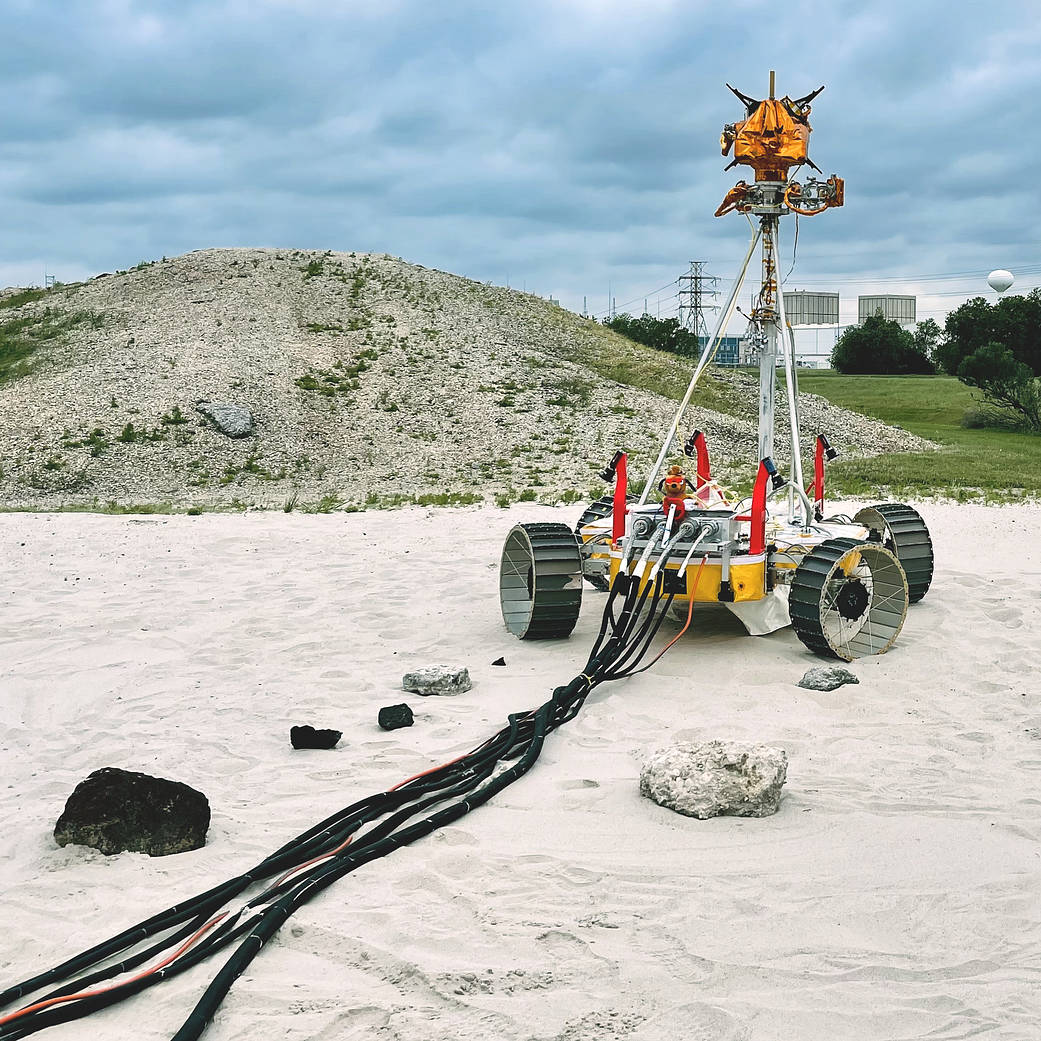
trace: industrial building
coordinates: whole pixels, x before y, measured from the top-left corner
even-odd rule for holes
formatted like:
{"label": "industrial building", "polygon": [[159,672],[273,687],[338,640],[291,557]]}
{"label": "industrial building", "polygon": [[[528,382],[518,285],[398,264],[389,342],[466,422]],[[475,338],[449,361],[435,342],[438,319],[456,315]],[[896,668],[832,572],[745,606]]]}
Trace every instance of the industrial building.
{"label": "industrial building", "polygon": [[[734,367],[745,363],[741,356],[741,345],[744,338],[737,336],[721,336],[715,357],[715,364],[724,367]],[[703,350],[709,340],[707,336],[698,336],[699,348]]]}
{"label": "industrial building", "polygon": [[[830,368],[832,351],[838,339],[852,325],[848,316],[845,324],[840,324],[840,293],[793,290],[783,292],[785,312],[794,336],[796,364],[811,368]],[[884,317],[910,329],[916,324],[916,297],[912,295],[874,294],[858,296],[858,324],[880,311]],[[750,342],[739,336],[724,336],[721,340],[715,359],[717,365],[728,367],[757,365],[759,357],[752,351]],[[701,336],[699,342],[703,348],[708,338]],[[755,307],[755,293],[750,306]]]}
{"label": "industrial building", "polygon": [[913,327],[916,323],[916,297],[912,295],[887,295],[863,295],[858,297],[858,324],[862,324],[867,318],[880,312],[885,319],[895,321],[903,327]]}
{"label": "industrial building", "polygon": [[829,368],[831,353],[840,331],[839,322],[840,297],[838,293],[797,291],[789,291],[783,293],[786,316],[793,330],[795,345],[795,359],[797,364],[817,368]]}
{"label": "industrial building", "polygon": [[788,322],[793,326],[822,325],[837,325],[839,321],[839,293],[791,291],[783,293],[785,310]]}

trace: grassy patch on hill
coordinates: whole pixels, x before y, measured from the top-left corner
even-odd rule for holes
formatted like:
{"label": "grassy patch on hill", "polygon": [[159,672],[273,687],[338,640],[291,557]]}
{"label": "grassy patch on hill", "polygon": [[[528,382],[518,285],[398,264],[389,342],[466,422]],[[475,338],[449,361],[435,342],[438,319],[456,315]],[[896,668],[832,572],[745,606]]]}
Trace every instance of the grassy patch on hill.
{"label": "grassy patch on hill", "polygon": [[50,290],[43,288],[31,288],[12,293],[0,299],[0,309],[13,309],[18,308],[27,303],[34,302],[46,296]]}
{"label": "grassy patch on hill", "polygon": [[885,421],[943,445],[941,452],[888,454],[868,459],[840,459],[829,468],[829,484],[836,494],[855,496],[878,493],[885,487],[894,497],[949,496],[959,499],[981,498],[991,501],[1002,501],[1022,495],[1041,497],[1041,436],[990,429],[968,429],[962,426],[963,415],[979,403],[970,389],[951,376],[845,376],[830,370],[810,372],[802,370],[799,375],[800,390],[821,395],[834,404]]}
{"label": "grassy patch on hill", "polygon": [[0,321],[0,383],[23,375],[29,371],[31,356],[40,344],[58,339],[74,327],[87,323],[97,329],[103,322],[102,317],[92,312],[82,311],[64,313],[55,311],[49,307],[40,312],[23,315]]}
{"label": "grassy patch on hill", "polygon": [[[588,338],[571,344],[570,360],[582,364],[606,379],[656,393],[676,401],[683,398],[697,362],[639,345],[609,330],[600,327]],[[749,405],[734,387],[730,379],[717,377],[710,368],[701,377],[693,401],[697,405],[729,414],[742,415],[755,407],[755,400]],[[569,356],[566,346],[561,355]]]}
{"label": "grassy patch on hill", "polygon": [[[553,352],[556,357],[584,366],[604,379],[659,394],[678,402],[685,394],[697,360],[684,358],[641,345],[592,320],[581,318],[542,301],[535,301],[536,306],[541,305],[540,323],[553,332]],[[718,377],[710,367],[703,375],[695,392],[694,404],[733,415],[748,415],[755,409],[755,398],[749,404],[727,376]],[[495,299],[484,301],[489,308],[499,306]]]}

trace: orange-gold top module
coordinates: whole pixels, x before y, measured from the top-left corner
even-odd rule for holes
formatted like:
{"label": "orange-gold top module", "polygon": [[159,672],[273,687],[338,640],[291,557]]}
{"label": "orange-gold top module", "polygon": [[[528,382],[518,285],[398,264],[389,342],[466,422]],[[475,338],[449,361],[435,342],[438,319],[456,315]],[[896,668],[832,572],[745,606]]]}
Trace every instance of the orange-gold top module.
{"label": "orange-gold top module", "polygon": [[786,182],[790,167],[805,164],[818,169],[808,157],[808,140],[811,128],[808,121],[810,102],[825,88],[821,88],[795,101],[786,96],[780,99],[770,98],[759,101],[743,94],[728,84],[729,89],[746,105],[746,119],[726,126],[721,137],[722,155],[727,156],[733,146],[734,158],[727,170],[740,163],[754,168],[756,181]]}

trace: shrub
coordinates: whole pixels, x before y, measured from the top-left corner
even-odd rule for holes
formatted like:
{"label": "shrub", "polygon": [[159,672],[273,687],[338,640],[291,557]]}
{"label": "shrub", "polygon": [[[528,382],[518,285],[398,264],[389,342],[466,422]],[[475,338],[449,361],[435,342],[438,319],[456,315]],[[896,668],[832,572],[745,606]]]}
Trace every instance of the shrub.
{"label": "shrub", "polygon": [[956,373],[960,381],[982,390],[991,415],[997,410],[1007,418],[1003,425],[1018,425],[1028,429],[1041,431],[1041,381],[1026,364],[1016,359],[1011,350],[995,342],[990,342],[962,360]]}
{"label": "shrub", "polygon": [[936,370],[926,354],[924,338],[917,341],[911,333],[901,328],[897,322],[885,319],[879,311],[859,325],[848,328],[837,340],[831,356],[832,367],[844,374],[931,374]]}

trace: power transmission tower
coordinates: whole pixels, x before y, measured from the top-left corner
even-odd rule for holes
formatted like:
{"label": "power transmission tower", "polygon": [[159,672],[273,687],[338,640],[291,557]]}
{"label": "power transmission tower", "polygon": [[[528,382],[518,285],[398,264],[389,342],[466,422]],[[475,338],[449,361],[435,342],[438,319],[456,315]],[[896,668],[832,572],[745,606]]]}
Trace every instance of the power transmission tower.
{"label": "power transmission tower", "polygon": [[700,336],[708,337],[708,328],[705,319],[705,312],[719,310],[713,302],[717,294],[718,277],[705,275],[706,261],[691,261],[689,272],[679,277],[679,317],[680,325]]}

